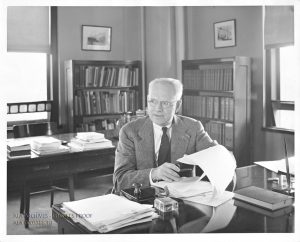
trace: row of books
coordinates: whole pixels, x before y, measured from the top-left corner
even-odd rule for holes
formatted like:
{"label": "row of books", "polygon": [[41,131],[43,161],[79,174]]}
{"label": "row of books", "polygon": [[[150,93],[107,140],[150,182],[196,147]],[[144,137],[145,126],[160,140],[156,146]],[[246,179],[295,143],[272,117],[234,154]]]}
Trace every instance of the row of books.
{"label": "row of books", "polygon": [[105,66],[85,66],[83,65],[75,68],[75,88],[94,87],[122,87],[139,86],[139,69],[136,67],[127,67]]}
{"label": "row of books", "polygon": [[183,108],[187,113],[188,115],[198,117],[215,119],[219,119],[229,121],[233,121],[234,119],[234,102],[233,98],[228,97],[208,96],[191,96],[185,95],[184,97]]}
{"label": "row of books", "polygon": [[200,65],[198,69],[188,69],[184,70],[183,78],[184,80],[184,84],[185,88],[192,89],[204,90],[227,91],[233,91],[233,71],[232,66],[216,65],[211,65]]}
{"label": "row of books", "polygon": [[97,119],[92,121],[83,123],[78,123],[76,126],[76,131],[79,132],[85,132],[92,131],[90,132],[105,130],[112,130],[116,129],[118,119]]}
{"label": "row of books", "polygon": [[121,113],[136,110],[138,97],[138,92],[133,90],[128,91],[112,90],[103,92],[99,90],[95,91],[96,90],[83,90],[81,91],[77,91],[74,97],[74,111],[76,116],[81,115],[90,115],[110,113]]}
{"label": "row of books", "polygon": [[233,149],[233,124],[231,123],[222,122],[214,121],[210,121],[204,124],[205,129],[213,140],[215,140],[220,144],[232,149]]}

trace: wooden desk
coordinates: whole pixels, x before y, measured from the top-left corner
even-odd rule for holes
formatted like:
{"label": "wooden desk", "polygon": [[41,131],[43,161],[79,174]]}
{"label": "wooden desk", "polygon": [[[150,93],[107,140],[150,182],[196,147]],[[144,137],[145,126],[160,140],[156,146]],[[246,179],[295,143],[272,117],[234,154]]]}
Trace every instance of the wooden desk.
{"label": "wooden desk", "polygon": [[[213,211],[212,207],[185,201],[179,200],[179,214],[171,219],[165,219],[159,218],[147,223],[127,227],[111,232],[114,233],[171,233],[175,232],[184,233],[201,233],[205,232],[222,233],[290,233],[294,232],[294,210],[293,206],[288,209],[288,211],[279,216],[274,217],[257,212],[254,212],[244,207],[234,205],[234,201],[231,200],[219,206]],[[275,176],[272,172],[267,172],[264,168],[257,166],[250,166],[246,167],[238,168],[236,172],[237,176],[237,189],[251,185],[267,188],[271,188],[272,185],[267,182],[267,178]],[[61,205],[54,205],[52,209],[52,219],[58,223],[58,233],[63,234],[80,234],[91,233],[87,228],[75,222],[70,218],[65,216],[63,210],[61,210]]]}
{"label": "wooden desk", "polygon": [[[11,160],[7,160],[7,180],[8,190],[15,187],[20,186],[26,182],[33,180],[42,182],[45,180],[61,178],[65,178],[72,174],[77,174],[83,172],[88,172],[96,170],[99,170],[101,174],[113,173],[115,148],[113,147],[104,149],[85,151],[74,151],[63,154],[55,154],[47,156],[37,156],[32,151],[31,158],[26,158]],[[69,133],[67,134],[61,134],[51,136],[62,140],[69,141],[77,134],[73,133]],[[19,138],[22,139],[26,139],[30,140],[34,137],[30,137],[26,138]]]}

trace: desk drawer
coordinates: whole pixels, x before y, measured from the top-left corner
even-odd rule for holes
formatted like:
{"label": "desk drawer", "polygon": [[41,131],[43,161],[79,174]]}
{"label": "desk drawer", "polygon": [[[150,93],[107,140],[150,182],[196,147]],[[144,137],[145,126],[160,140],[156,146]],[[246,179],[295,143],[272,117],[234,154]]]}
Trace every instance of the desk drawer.
{"label": "desk drawer", "polygon": [[55,162],[54,169],[53,167],[53,172],[57,175],[67,173],[78,173],[93,170],[112,168],[114,167],[114,155],[112,154],[104,154],[106,155],[97,156],[83,157],[85,158],[80,157],[70,160],[61,161]]}

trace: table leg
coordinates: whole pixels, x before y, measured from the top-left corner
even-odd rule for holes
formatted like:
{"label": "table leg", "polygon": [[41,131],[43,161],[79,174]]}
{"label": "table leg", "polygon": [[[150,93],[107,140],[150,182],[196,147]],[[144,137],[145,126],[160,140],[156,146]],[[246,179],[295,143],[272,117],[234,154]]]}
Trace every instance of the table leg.
{"label": "table leg", "polygon": [[73,175],[71,175],[68,177],[69,191],[69,195],[70,201],[74,201],[75,200],[74,191],[74,180]]}

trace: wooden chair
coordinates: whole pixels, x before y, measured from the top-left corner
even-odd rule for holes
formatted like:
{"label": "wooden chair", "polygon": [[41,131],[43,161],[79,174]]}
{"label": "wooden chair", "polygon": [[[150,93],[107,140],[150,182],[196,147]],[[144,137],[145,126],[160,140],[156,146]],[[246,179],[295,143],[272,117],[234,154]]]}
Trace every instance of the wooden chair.
{"label": "wooden chair", "polygon": [[[47,192],[51,192],[50,207],[52,207],[54,199],[54,192],[58,190],[61,191],[69,192],[69,197],[72,202],[74,199],[74,179],[72,174],[68,178],[68,188],[61,188],[54,185],[55,181],[46,179],[45,182],[51,183],[48,189],[39,190],[33,192],[33,190],[37,188],[36,181],[32,180],[28,180],[23,186],[21,193],[20,212],[22,214],[24,214],[25,220],[25,228],[28,228],[29,217],[30,199],[31,195],[43,193]],[[55,123],[49,122],[43,123],[36,123],[19,125],[15,125],[13,128],[14,137],[17,138],[35,136],[47,135],[51,135],[57,133],[57,127]]]}

